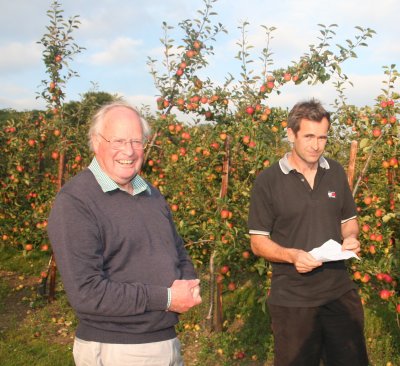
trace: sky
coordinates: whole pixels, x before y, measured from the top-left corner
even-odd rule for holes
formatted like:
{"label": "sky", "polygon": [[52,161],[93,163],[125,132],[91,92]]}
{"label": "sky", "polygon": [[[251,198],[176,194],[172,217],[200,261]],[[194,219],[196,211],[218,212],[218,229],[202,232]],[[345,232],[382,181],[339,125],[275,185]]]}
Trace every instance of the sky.
{"label": "sky", "polygon": [[[345,45],[347,39],[353,39],[357,35],[356,26],[373,29],[376,33],[373,38],[368,40],[368,46],[356,49],[358,58],[348,60],[343,66],[343,71],[355,85],[346,87],[347,103],[358,106],[373,105],[381,91],[385,78],[383,66],[395,64],[400,72],[400,30],[399,26],[400,0],[390,0],[219,0],[212,4],[217,15],[211,19],[224,25],[228,32],[219,34],[214,44],[215,54],[208,59],[209,65],[203,73],[221,85],[229,73],[240,79],[240,63],[235,57],[239,49],[237,44],[241,36],[239,27],[244,21],[248,22],[246,38],[255,47],[250,50],[254,68],[261,70],[259,59],[261,50],[266,46],[265,33],[261,26],[276,27],[270,46],[274,63],[272,69],[288,66],[306,52],[309,45],[318,43],[320,25],[338,24],[335,38],[330,41],[332,45],[339,44]],[[70,62],[70,67],[80,75],[67,81],[66,101],[79,101],[83,94],[93,89],[119,95],[138,107],[148,105],[153,109],[158,94],[147,64],[148,56],[161,61],[163,49],[160,40],[163,36],[162,22],[174,27],[169,34],[181,45],[182,33],[178,25],[182,20],[198,18],[197,10],[204,8],[203,0],[152,0],[148,1],[128,0],[59,0],[66,19],[79,14],[81,26],[72,34],[76,43],[85,49]],[[37,43],[43,36],[50,21],[46,13],[50,8],[52,0],[0,0],[0,109],[10,108],[21,111],[45,107],[44,101],[36,98],[42,80],[47,78],[42,57],[43,46]],[[270,106],[289,107],[298,101],[313,97],[317,98],[327,105],[331,105],[337,94],[331,83],[311,87],[307,85],[283,87],[281,96],[273,95],[268,102]]]}

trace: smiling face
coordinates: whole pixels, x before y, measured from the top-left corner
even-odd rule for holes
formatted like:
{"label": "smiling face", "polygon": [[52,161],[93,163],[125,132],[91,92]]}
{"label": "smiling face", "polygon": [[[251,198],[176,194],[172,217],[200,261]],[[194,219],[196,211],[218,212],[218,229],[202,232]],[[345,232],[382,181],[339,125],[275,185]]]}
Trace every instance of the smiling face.
{"label": "smiling face", "polygon": [[103,171],[122,188],[126,190],[130,190],[131,186],[130,182],[134,177],[140,171],[143,161],[144,154],[143,149],[133,149],[131,144],[126,143],[121,150],[115,150],[107,140],[119,139],[127,141],[132,140],[143,140],[143,132],[139,117],[133,110],[123,107],[115,107],[106,113],[103,123],[99,127],[99,132],[104,138],[99,135],[94,135],[92,139],[94,153],[99,164]]}
{"label": "smiling face", "polygon": [[293,143],[291,158],[298,168],[306,168],[310,169],[316,167],[319,159],[323,153],[326,145],[329,127],[328,119],[324,118],[319,122],[303,119],[300,121],[300,130],[295,134],[292,129],[288,128],[288,137],[290,142]]}

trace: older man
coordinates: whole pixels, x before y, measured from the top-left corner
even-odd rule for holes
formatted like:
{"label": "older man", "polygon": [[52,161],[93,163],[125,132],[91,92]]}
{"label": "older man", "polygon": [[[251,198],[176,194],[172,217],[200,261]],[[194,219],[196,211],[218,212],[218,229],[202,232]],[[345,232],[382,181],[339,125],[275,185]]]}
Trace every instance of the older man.
{"label": "older man", "polygon": [[192,307],[200,303],[199,284],[194,268],[174,225],[168,204],[159,192],[139,175],[143,161],[145,141],[150,132],[148,124],[135,109],[123,102],[115,102],[102,107],[93,118],[89,133],[90,145],[95,155],[89,167],[67,182],[57,195],[49,219],[48,232],[68,298],[79,319],[73,351],[75,362],[78,366],[83,365],[121,366],[126,365],[183,365],[179,341],[176,337],[175,325],[178,321],[178,313],[186,312]]}

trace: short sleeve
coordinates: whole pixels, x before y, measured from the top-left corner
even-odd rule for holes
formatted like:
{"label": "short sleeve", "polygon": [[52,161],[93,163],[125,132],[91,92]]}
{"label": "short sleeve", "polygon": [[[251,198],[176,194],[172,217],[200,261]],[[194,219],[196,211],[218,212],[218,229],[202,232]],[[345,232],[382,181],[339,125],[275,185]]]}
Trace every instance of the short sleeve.
{"label": "short sleeve", "polygon": [[274,220],[273,205],[268,182],[268,178],[265,174],[261,173],[256,179],[251,192],[248,224],[249,233],[252,234],[269,235],[271,231]]}

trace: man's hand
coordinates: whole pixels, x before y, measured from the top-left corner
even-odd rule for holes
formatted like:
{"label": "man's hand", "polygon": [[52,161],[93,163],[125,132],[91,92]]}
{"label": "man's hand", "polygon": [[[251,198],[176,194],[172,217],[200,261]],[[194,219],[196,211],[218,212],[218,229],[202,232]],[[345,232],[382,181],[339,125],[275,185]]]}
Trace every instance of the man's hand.
{"label": "man's hand", "polygon": [[194,280],[175,280],[171,287],[171,302],[170,306],[168,310],[179,313],[183,313],[187,311],[191,308],[201,303],[202,301],[200,294],[200,289],[199,285],[200,281],[198,278]]}
{"label": "man's hand", "polygon": [[322,262],[315,260],[315,258],[310,254],[309,253],[302,250],[294,249],[290,249],[291,252],[292,262],[299,273],[305,273],[309,272],[322,265]]}
{"label": "man's hand", "polygon": [[348,237],[343,239],[342,248],[342,250],[348,250],[352,251],[356,254],[358,254],[359,253],[361,249],[360,247],[360,243],[356,238],[352,237]]}

